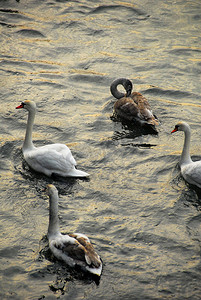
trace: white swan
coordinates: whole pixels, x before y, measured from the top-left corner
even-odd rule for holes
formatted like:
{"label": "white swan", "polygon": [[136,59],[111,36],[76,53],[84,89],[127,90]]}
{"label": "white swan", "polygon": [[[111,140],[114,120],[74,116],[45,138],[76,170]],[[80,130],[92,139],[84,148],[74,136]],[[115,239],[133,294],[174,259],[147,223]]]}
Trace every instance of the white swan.
{"label": "white swan", "polygon": [[48,235],[49,245],[50,249],[56,258],[63,261],[67,264],[72,267],[78,265],[84,270],[96,275],[100,276],[102,271],[102,264],[101,260],[99,256],[95,251],[87,236],[83,234],[77,233],[67,235],[67,234],[64,235],[60,233],[59,225],[58,212],[58,192],[55,186],[50,183],[47,187],[49,198],[49,220]]}
{"label": "white swan", "polygon": [[[151,108],[147,99],[140,93],[136,92],[132,92],[132,90],[133,86],[131,81],[125,78],[120,78],[113,81],[110,87],[110,90],[113,96],[118,99],[115,103],[114,106],[114,113],[118,117],[122,118],[130,122],[135,121],[141,125],[141,126],[148,125],[154,125],[152,126],[158,125],[158,121],[157,119],[153,114]],[[123,92],[118,91],[117,86],[121,85],[125,88],[126,94],[122,93]]]}
{"label": "white swan", "polygon": [[183,150],[181,155],[179,164],[181,169],[181,173],[185,180],[189,183],[197,186],[201,189],[201,161],[197,161],[193,162],[190,156],[190,141],[191,133],[190,126],[185,122],[179,122],[171,132],[172,133],[176,132],[177,131],[184,131],[184,135],[185,135],[184,141]]}
{"label": "white swan", "polygon": [[25,138],[22,149],[24,157],[29,166],[33,169],[38,172],[43,173],[48,176],[50,176],[53,174],[57,174],[64,177],[86,177],[90,175],[83,171],[78,170],[75,168],[76,162],[69,148],[64,144],[59,144],[59,143],[47,145],[40,147],[36,148],[33,144],[32,139],[32,132],[34,120],[36,112],[36,104],[32,101],[26,100],[16,107],[18,109],[25,108],[28,112],[28,119]]}

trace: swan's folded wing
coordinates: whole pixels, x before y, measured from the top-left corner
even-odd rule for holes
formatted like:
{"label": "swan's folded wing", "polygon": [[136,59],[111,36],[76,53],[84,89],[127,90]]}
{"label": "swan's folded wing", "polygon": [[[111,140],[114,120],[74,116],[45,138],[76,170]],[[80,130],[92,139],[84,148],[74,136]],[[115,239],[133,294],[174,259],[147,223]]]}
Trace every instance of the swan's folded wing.
{"label": "swan's folded wing", "polygon": [[78,242],[76,241],[75,243],[65,242],[62,245],[62,249],[59,249],[65,254],[71,258],[75,260],[77,260],[82,261],[86,263],[85,254],[85,250],[83,246]]}
{"label": "swan's folded wing", "polygon": [[86,264],[84,247],[82,245],[81,246],[77,240],[72,237],[65,235],[59,238],[51,240],[49,243],[50,248],[55,255],[56,257],[61,258],[65,261],[66,259],[68,262],[77,261],[75,260],[80,261],[85,264]]}
{"label": "swan's folded wing", "polygon": [[71,234],[70,236],[75,238],[79,243],[81,246],[82,244],[85,254],[85,258],[88,265],[91,265],[97,268],[100,267],[101,263],[100,257],[99,256],[96,252],[93,246],[90,242],[90,241],[87,236],[83,235],[78,233],[79,234],[74,233],[76,234]]}
{"label": "swan's folded wing", "polygon": [[151,109],[150,105],[148,101],[142,94],[137,92],[133,92],[131,96],[131,97],[141,110],[142,107],[147,109],[151,110]]}
{"label": "swan's folded wing", "polygon": [[26,159],[30,165],[37,164],[46,169],[53,170],[54,170],[55,173],[57,170],[62,171],[63,169],[64,173],[67,169],[70,169],[77,164],[76,163],[76,162],[72,155],[71,151],[70,150],[67,146],[58,144],[51,144],[53,145],[48,145],[37,148],[32,151],[25,153]]}
{"label": "swan's folded wing", "polygon": [[136,116],[138,114],[138,110],[137,106],[133,103],[127,103],[121,106],[121,110],[125,113],[126,113],[132,116]]}
{"label": "swan's folded wing", "polygon": [[124,97],[116,102],[114,106],[114,110],[121,116],[122,113],[122,116],[132,117],[136,117],[137,116],[139,111],[137,106],[131,98],[128,98]]}
{"label": "swan's folded wing", "polygon": [[102,264],[101,260],[99,256],[95,251],[88,238],[83,235],[79,234],[69,234],[71,235],[67,235],[61,236],[61,237],[51,241],[50,242],[49,244],[52,251],[55,255],[57,257],[62,259],[71,265],[76,263],[79,265],[83,266],[92,272],[92,273],[100,275],[101,270],[102,268]]}

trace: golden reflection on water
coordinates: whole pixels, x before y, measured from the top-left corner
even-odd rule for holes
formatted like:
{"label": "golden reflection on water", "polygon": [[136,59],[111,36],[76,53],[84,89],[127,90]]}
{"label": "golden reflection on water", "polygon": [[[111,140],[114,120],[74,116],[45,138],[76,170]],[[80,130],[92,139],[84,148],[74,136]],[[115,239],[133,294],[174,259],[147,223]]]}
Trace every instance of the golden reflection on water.
{"label": "golden reflection on water", "polygon": [[[178,186],[171,182],[175,175],[181,149],[177,151],[167,132],[170,122],[174,121],[179,114],[187,118],[189,112],[195,123],[200,121],[200,106],[198,97],[194,100],[193,96],[199,90],[185,83],[196,81],[196,73],[185,64],[192,62],[197,63],[201,60],[190,50],[201,50],[190,43],[197,43],[193,33],[186,31],[193,28],[183,12],[184,2],[174,3],[174,7],[168,3],[153,3],[150,20],[140,21],[129,8],[143,9],[145,14],[149,13],[151,3],[114,1],[110,4],[103,2],[50,1],[47,6],[45,2],[37,3],[35,8],[24,6],[19,9],[17,29],[1,28],[7,37],[3,42],[2,55],[6,63],[2,59],[3,87],[7,103],[1,106],[5,131],[0,138],[1,146],[7,145],[11,155],[6,158],[0,184],[3,196],[2,211],[8,213],[8,217],[2,220],[3,247],[18,246],[19,241],[23,243],[23,251],[16,258],[14,266],[21,264],[25,271],[17,279],[29,286],[28,290],[21,284],[16,288],[30,299],[56,296],[48,289],[57,276],[67,278],[59,270],[49,271],[49,263],[45,258],[37,262],[38,248],[41,238],[47,233],[48,219],[48,198],[43,195],[42,188],[51,179],[37,176],[23,166],[21,147],[24,141],[27,119],[27,115],[15,112],[16,104],[27,97],[41,99],[33,130],[33,141],[40,145],[44,142],[64,139],[69,124],[69,148],[85,156],[78,161],[79,167],[90,166],[91,176],[89,181],[77,181],[71,186],[72,194],[65,188],[68,181],[56,181],[56,185],[71,196],[63,198],[62,217],[64,230],[76,229],[89,224],[97,225],[96,232],[89,228],[91,241],[96,240],[105,264],[100,286],[96,289],[91,285],[73,280],[72,285],[66,289],[64,297],[74,288],[81,298],[85,295],[96,299],[96,292],[103,297],[115,299],[129,291],[133,291],[128,296],[132,297],[136,290],[133,281],[137,283],[140,290],[148,297],[151,289],[154,298],[173,297],[176,289],[172,284],[181,286],[183,281],[178,280],[177,274],[188,274],[194,293],[200,282],[197,268],[200,260],[199,239],[195,240],[189,228],[189,221],[199,214],[186,199],[186,191],[191,192],[184,182]],[[157,145],[155,149],[142,150],[132,146],[122,147],[122,140],[106,143],[117,129],[120,133],[124,130],[120,124],[113,123],[109,118],[112,113],[114,100],[109,91],[110,82],[119,76],[132,78],[138,90],[145,90],[149,96],[149,89],[156,87],[159,91],[150,95],[152,108],[158,111],[163,123],[168,124],[166,128],[161,126],[158,138],[150,135],[133,138],[135,144],[148,143]],[[17,285],[4,278],[3,284],[7,291],[15,290]],[[23,35],[22,29],[39,31],[44,37]],[[92,81],[93,75],[102,77],[104,83]],[[68,219],[68,206],[74,216],[71,225]],[[29,276],[31,270],[38,272],[36,278]],[[173,94],[175,85],[180,92],[181,96]],[[51,79],[39,78],[45,75],[56,75]],[[193,146],[192,153],[199,152],[198,146]],[[174,22],[174,17],[183,13],[182,17]],[[158,294],[158,285],[166,290]],[[120,5],[119,9],[113,12],[113,5]],[[180,25],[179,31],[174,29],[175,23]],[[182,92],[188,92],[187,96],[182,100]],[[165,68],[169,61],[173,68]],[[193,143],[199,145],[199,136]],[[4,257],[4,263],[8,262],[13,261]],[[71,82],[75,87],[69,99],[72,87]],[[20,20],[20,14],[28,18]],[[164,274],[164,282],[158,284]],[[187,1],[185,5],[196,5]],[[19,70],[23,73],[11,74]],[[92,9],[97,9],[95,16]],[[184,55],[189,50],[189,56]],[[175,72],[182,74],[177,76]]]}
{"label": "golden reflection on water", "polygon": [[124,57],[128,58],[127,54],[126,56],[121,54],[113,53],[106,52],[104,51],[100,51],[99,53],[105,56],[112,57],[126,58]]}
{"label": "golden reflection on water", "polygon": [[21,37],[20,40],[24,42],[29,43],[33,45],[33,43],[41,45],[43,43],[48,43],[52,42],[51,40],[44,38],[46,37],[42,38],[37,38],[35,37],[31,39],[26,37]]}
{"label": "golden reflection on water", "polygon": [[190,61],[196,62],[200,62],[201,60],[201,58],[189,58]]}
{"label": "golden reflection on water", "polygon": [[133,7],[137,7],[137,5],[135,4],[130,3],[126,2],[118,1],[113,1],[116,3],[123,6]]}
{"label": "golden reflection on water", "polygon": [[103,73],[91,70],[76,69],[70,69],[69,71],[70,73],[85,74],[90,74],[104,76],[108,75],[107,73]]}
{"label": "golden reflection on water", "polygon": [[169,103],[173,104],[177,106],[186,106],[197,107],[201,107],[201,105],[192,103],[181,102],[177,102],[172,100],[168,100],[163,98],[158,98],[154,100],[157,101],[165,103]]}
{"label": "golden reflection on water", "polygon": [[201,47],[190,46],[186,47],[188,46],[183,46],[173,45],[173,47],[171,48],[176,49],[181,49],[182,47],[182,50],[186,50],[184,49],[189,50],[201,50]]}

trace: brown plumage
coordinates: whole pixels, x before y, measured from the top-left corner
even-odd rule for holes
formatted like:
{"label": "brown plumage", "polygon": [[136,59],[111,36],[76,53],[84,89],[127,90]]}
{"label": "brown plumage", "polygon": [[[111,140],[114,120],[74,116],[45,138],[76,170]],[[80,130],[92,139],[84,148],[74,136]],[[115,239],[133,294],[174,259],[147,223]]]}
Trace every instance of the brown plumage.
{"label": "brown plumage", "polygon": [[[131,94],[132,88],[132,84],[130,80],[123,78],[119,78],[112,83],[110,89],[113,96],[118,99],[115,103],[114,106],[114,115],[130,122],[135,121],[141,125],[141,126],[146,125],[151,125],[155,126],[159,123],[157,119],[153,114],[150,106],[148,101],[142,94],[137,92],[132,92]],[[121,93],[116,89],[119,84],[123,85],[126,91],[126,94]]]}
{"label": "brown plumage", "polygon": [[95,251],[94,247],[93,246],[89,241],[87,237],[87,240],[85,237],[81,236],[80,237],[76,234],[69,234],[69,236],[74,237],[78,242],[79,248],[81,253],[82,251],[82,254],[84,250],[84,256],[88,264],[88,265],[92,265],[97,268],[100,267],[101,263],[100,257],[99,256]]}

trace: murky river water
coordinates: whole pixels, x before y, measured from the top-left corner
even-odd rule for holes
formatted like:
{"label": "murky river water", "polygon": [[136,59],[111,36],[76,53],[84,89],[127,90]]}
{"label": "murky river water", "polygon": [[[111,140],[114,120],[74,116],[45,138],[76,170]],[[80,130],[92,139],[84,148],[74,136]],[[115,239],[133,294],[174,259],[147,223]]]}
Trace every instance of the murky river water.
{"label": "murky river water", "polygon": [[[201,94],[200,75],[201,61],[200,32],[201,0],[151,1],[146,0],[106,1],[69,0],[23,1],[0,1],[1,56],[0,65],[1,94],[0,109],[1,135],[0,139],[1,197],[0,203],[1,209],[0,223],[1,229],[1,276],[0,293],[1,299],[104,299],[201,299],[201,202],[199,193],[185,183],[179,173],[178,163],[183,143],[183,133],[169,135],[177,121],[185,119],[192,127],[191,152],[193,159],[201,159],[201,129],[200,125],[201,107]],[[57,261],[52,260],[48,254],[46,236],[48,224],[48,198],[44,189],[50,181],[58,188],[60,196],[59,213],[62,232],[73,231],[86,233],[96,245],[104,263],[103,273],[99,285],[90,279],[67,268]],[[36,145],[60,142],[68,145],[77,161],[78,168],[91,174],[90,180],[53,179],[34,173],[23,160],[21,149],[25,132],[27,116],[26,111],[14,109],[25,99],[35,100],[38,108],[34,127],[33,140]],[[122,127],[121,123],[111,120],[114,101],[109,89],[111,82],[118,77],[131,78],[136,91],[142,92],[149,100],[153,110],[161,122],[158,135],[137,135]]]}

